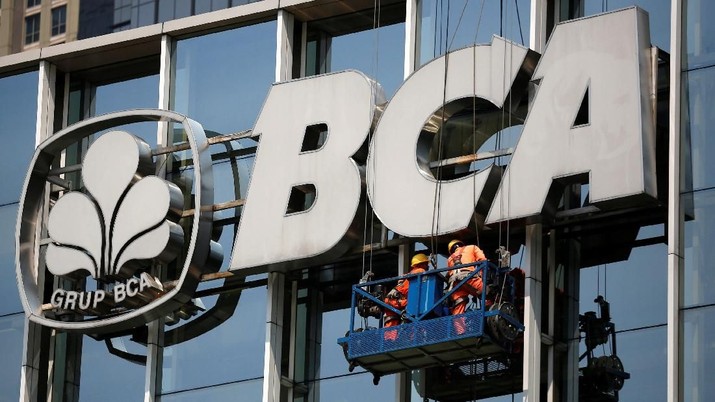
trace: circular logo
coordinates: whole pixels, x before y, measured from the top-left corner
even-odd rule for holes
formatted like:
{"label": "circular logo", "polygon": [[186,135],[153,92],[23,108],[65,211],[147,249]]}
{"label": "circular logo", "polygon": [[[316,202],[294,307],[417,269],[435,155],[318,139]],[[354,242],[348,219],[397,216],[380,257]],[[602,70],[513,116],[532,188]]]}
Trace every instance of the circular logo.
{"label": "circular logo", "polygon": [[[190,301],[203,273],[215,270],[216,260],[221,258],[220,246],[211,240],[213,225],[213,190],[212,165],[205,134],[200,124],[182,115],[168,111],[147,109],[118,112],[85,120],[59,132],[38,146],[33,157],[21,196],[17,226],[17,276],[21,299],[26,313],[33,322],[62,330],[101,334],[127,330],[171,313]],[[85,138],[118,126],[147,121],[181,124],[187,142],[177,148],[191,152],[191,194],[184,195],[178,186],[156,175],[158,158],[143,140],[125,131],[111,131],[97,136],[85,153],[80,169],[82,187],[73,191],[53,192],[51,184],[56,182],[63,169],[52,169],[67,148]],[[164,282],[151,274],[170,266],[173,274],[158,275],[172,280]]]}

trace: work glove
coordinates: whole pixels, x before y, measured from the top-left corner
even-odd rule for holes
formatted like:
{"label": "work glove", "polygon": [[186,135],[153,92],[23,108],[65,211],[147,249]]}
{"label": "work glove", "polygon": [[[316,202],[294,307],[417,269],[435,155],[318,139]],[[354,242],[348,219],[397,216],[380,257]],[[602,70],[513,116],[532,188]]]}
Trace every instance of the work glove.
{"label": "work glove", "polygon": [[396,289],[392,289],[387,295],[388,298],[393,299],[399,299],[400,295],[398,291]]}

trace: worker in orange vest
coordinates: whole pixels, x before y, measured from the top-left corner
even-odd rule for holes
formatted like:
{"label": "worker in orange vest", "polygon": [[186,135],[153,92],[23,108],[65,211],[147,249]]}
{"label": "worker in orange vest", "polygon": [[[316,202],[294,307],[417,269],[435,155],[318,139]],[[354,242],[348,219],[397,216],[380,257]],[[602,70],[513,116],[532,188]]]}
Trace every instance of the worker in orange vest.
{"label": "worker in orange vest", "polygon": [[[385,297],[384,302],[398,310],[404,310],[407,305],[407,298],[409,287],[409,280],[404,279],[400,279],[395,287]],[[429,260],[428,256],[423,253],[417,253],[411,260],[411,268],[407,275],[425,272],[428,268]],[[401,316],[389,309],[385,309],[384,314],[384,327],[387,328],[396,326],[402,323]],[[397,340],[397,330],[390,330],[385,332],[385,340]]]}
{"label": "worker in orange vest", "polygon": [[[453,315],[463,314],[466,310],[469,299],[469,295],[476,297],[481,297],[483,286],[481,273],[475,275],[450,295],[451,302],[450,313]],[[474,263],[487,260],[484,253],[477,245],[466,245],[460,240],[453,240],[449,243],[448,248],[450,255],[447,261],[448,267]],[[476,266],[468,266],[447,271],[447,278],[450,290],[476,269]],[[455,329],[459,335],[465,332],[464,323],[455,322]]]}

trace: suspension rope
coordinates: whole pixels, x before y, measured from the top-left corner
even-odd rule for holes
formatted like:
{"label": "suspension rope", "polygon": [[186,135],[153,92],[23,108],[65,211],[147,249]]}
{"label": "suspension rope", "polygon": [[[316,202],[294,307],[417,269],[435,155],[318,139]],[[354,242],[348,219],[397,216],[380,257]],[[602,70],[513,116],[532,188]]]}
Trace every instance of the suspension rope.
{"label": "suspension rope", "polygon": [[[447,34],[444,35],[445,43],[444,67],[443,76],[443,94],[440,123],[440,130],[436,133],[438,142],[438,148],[437,161],[442,161],[443,145],[443,139],[446,134],[445,125],[445,110],[447,83],[447,77],[449,66],[449,55],[448,51],[449,41],[450,7],[450,3],[447,1],[447,10],[445,23]],[[441,193],[441,182],[443,166],[440,162],[437,167],[437,181],[434,192],[431,237],[430,242],[433,254],[435,252],[437,244],[436,237],[439,232]]]}
{"label": "suspension rope", "polygon": [[[478,18],[474,38],[472,45],[473,60],[472,79],[473,88],[472,105],[472,151],[475,155],[478,151],[477,140],[478,133],[477,128],[477,108],[476,101],[477,97],[476,78],[476,44],[479,30],[483,14],[485,0],[482,0],[480,8],[480,12]],[[474,165],[475,171],[472,178],[473,202],[476,206],[477,196],[476,184],[477,180],[477,163],[475,160]],[[479,227],[476,213],[472,213],[476,235],[476,245],[481,248],[479,233]]]}
{"label": "suspension rope", "polygon": [[518,0],[515,0],[514,3],[515,3],[515,7],[517,20],[521,42],[522,47],[523,46],[525,45],[523,31],[520,16],[518,4]]}

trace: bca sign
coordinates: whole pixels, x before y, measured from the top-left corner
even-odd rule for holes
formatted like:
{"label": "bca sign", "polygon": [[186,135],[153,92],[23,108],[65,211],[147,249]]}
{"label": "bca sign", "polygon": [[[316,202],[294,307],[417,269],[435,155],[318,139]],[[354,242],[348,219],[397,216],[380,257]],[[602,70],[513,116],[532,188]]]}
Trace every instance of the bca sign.
{"label": "bca sign", "polygon": [[[260,139],[246,201],[241,216],[230,265],[233,270],[311,264],[336,258],[352,245],[346,235],[356,219],[364,177],[371,206],[383,224],[395,232],[412,238],[446,234],[467,228],[477,205],[486,205],[486,224],[541,215],[553,180],[576,175],[589,175],[591,203],[602,206],[633,204],[655,195],[654,117],[650,80],[653,75],[646,13],[634,8],[557,25],[543,56],[497,37],[491,44],[461,49],[428,63],[407,79],[381,114],[376,110],[385,101],[379,86],[358,72],[350,71],[274,84],[252,131]],[[38,147],[25,186],[18,219],[17,273],[23,304],[30,319],[52,327],[98,333],[130,328],[173,311],[191,298],[201,276],[220,252],[211,241],[213,195],[210,154],[202,127],[194,121],[172,112],[143,110],[118,113],[81,122],[61,132]],[[67,192],[50,209],[47,229],[51,241],[44,256],[47,269],[57,276],[88,275],[105,284],[112,281],[111,292],[99,288],[95,291],[55,290],[51,302],[53,307],[88,312],[93,318],[68,323],[45,314],[38,251],[39,216],[42,212],[48,173],[56,154],[79,139],[122,124],[150,120],[175,121],[186,127],[194,166],[193,222],[188,231],[178,226],[178,215],[187,210],[177,187],[151,174],[155,162],[145,144],[127,133],[115,132],[100,136],[87,153],[82,173],[87,194]],[[539,83],[518,144],[504,174],[494,166],[452,181],[437,181],[420,155],[420,133],[439,130],[441,108],[464,99],[480,98],[502,108],[517,104],[526,93],[529,80]],[[181,274],[174,288],[162,291],[140,264],[147,259],[167,263],[176,257],[178,250],[183,250]],[[308,211],[285,213],[292,188],[309,184],[316,188],[315,200]],[[318,150],[301,151],[307,127],[323,123],[329,129],[326,141]],[[366,166],[360,167],[352,157],[372,134]],[[573,126],[584,96],[588,96],[588,124]],[[433,201],[436,190],[441,193],[436,208]]]}
{"label": "bca sign", "polygon": [[[385,109],[374,130],[367,165],[367,189],[374,212],[390,230],[410,238],[446,234],[467,228],[478,204],[491,205],[485,224],[541,214],[553,180],[570,176],[588,174],[590,186],[590,201],[597,206],[624,205],[656,196],[654,115],[650,83],[652,72],[647,15],[641,10],[634,8],[557,25],[537,66],[537,54],[496,37],[490,45],[472,47],[452,52],[425,65],[406,80]],[[378,87],[357,72],[345,72],[273,85],[252,133],[261,139],[231,262],[234,269],[275,264],[304,264],[306,259],[340,253],[345,250],[345,235],[354,220],[361,192],[361,171],[351,157],[369,135],[376,107],[383,99]],[[503,177],[491,168],[455,180],[438,182],[419,157],[419,137],[426,126],[440,124],[439,111],[445,104],[467,98],[480,97],[499,107],[517,103],[526,92],[528,80],[539,83],[516,150]],[[285,215],[291,188],[308,183],[315,185],[316,198],[311,208],[301,213]],[[315,152],[300,152],[306,126],[325,123],[329,131],[325,145]],[[589,124],[574,126],[574,121],[584,96],[589,96]],[[440,196],[436,207],[433,199],[438,189]]]}
{"label": "bca sign", "polygon": [[[85,120],[59,132],[38,146],[33,157],[20,202],[17,229],[17,277],[23,306],[30,319],[43,325],[68,331],[79,331],[98,334],[129,329],[172,313],[191,300],[202,274],[218,268],[222,254],[219,245],[211,240],[213,228],[213,196],[212,163],[205,134],[200,124],[177,113],[159,110],[140,110],[115,113]],[[193,194],[186,200],[177,186],[155,175],[157,161],[148,145],[138,138],[124,131],[111,131],[95,139],[84,157],[81,174],[85,192],[69,191],[60,196],[50,208],[46,224],[49,242],[43,251],[41,216],[46,206],[46,189],[51,168],[64,150],[88,137],[117,126],[146,121],[162,121],[180,124],[186,134],[193,170]],[[165,267],[170,261],[177,261],[177,276],[170,289],[147,273],[148,266],[158,263]],[[44,267],[59,280],[49,300],[45,300]],[[190,223],[182,228],[177,223],[182,215],[191,218]]]}

